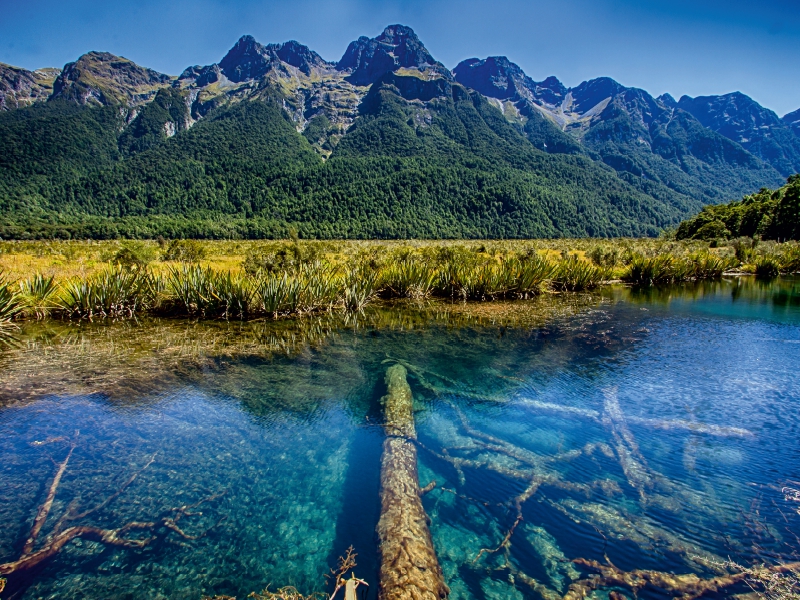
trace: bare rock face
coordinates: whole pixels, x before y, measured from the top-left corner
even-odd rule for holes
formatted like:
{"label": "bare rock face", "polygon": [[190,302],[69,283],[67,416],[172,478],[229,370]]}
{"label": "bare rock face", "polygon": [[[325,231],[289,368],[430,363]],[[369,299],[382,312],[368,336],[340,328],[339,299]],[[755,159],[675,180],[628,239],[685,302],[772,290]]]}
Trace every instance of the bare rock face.
{"label": "bare rock face", "polygon": [[49,68],[32,71],[0,63],[0,110],[9,110],[24,107],[36,102],[45,101],[52,92],[54,80],[58,77],[60,70]]}
{"label": "bare rock face", "polygon": [[185,90],[192,96],[191,114],[194,119],[200,118],[216,107],[239,101],[266,98],[276,90],[283,99],[283,106],[301,133],[313,120],[317,125],[324,123],[323,127],[314,127],[312,144],[325,156],[330,154],[335,143],[352,123],[358,113],[358,107],[367,90],[353,85],[345,79],[347,74],[337,71],[334,63],[327,62],[318,54],[296,41],[264,45],[260,44],[251,36],[242,36],[218,64],[188,67],[175,82],[175,87]]}
{"label": "bare rock face", "polygon": [[54,83],[52,98],[66,99],[82,104],[119,105],[132,107],[147,103],[154,98],[159,89],[169,86],[174,78],[138,65],[128,59],[104,52],[91,52],[80,57],[76,62],[68,63]]}

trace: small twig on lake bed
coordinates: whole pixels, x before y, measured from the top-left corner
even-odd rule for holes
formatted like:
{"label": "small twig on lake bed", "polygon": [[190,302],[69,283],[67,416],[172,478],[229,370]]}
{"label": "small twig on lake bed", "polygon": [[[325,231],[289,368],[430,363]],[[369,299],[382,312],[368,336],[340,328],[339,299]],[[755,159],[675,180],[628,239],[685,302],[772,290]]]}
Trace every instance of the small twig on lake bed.
{"label": "small twig on lake bed", "polygon": [[476,563],[484,553],[489,554],[495,553],[508,546],[510,543],[511,538],[516,528],[523,518],[521,514],[518,514],[514,523],[508,531],[499,545],[495,549],[482,548],[472,562]]}

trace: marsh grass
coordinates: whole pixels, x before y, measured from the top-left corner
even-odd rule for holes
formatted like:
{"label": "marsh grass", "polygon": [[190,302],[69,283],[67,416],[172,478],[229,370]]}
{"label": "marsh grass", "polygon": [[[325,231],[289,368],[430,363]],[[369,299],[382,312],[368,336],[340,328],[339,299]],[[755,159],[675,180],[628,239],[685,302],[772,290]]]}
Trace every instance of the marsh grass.
{"label": "marsh grass", "polygon": [[231,319],[290,316],[339,309],[358,312],[376,297],[419,299],[435,297],[461,301],[488,301],[528,298],[553,290],[572,292],[595,289],[610,280],[621,279],[639,287],[718,278],[731,267],[763,275],[800,272],[800,245],[738,239],[725,246],[710,248],[708,243],[624,239],[620,240],[450,241],[365,241],[183,242],[0,242],[0,267],[12,265],[5,289],[6,322],[14,318],[43,318],[51,314],[70,318],[123,317],[138,313]]}

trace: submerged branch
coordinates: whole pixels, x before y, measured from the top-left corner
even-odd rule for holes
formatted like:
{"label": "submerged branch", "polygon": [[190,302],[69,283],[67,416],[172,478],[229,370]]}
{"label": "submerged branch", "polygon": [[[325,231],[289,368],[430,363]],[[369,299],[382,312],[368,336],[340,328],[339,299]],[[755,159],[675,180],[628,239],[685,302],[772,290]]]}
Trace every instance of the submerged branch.
{"label": "submerged branch", "polygon": [[[77,445],[77,441],[73,440],[66,458],[61,462],[52,481],[45,500],[38,510],[29,536],[23,548],[22,553],[23,556],[30,554],[35,544],[39,534],[50,512],[58,487],[72,455]],[[76,431],[76,439],[78,434]]]}
{"label": "submerged branch", "polygon": [[738,573],[722,575],[708,579],[701,578],[695,574],[683,574],[677,575],[658,571],[642,570],[624,571],[611,564],[604,565],[596,561],[584,559],[575,559],[574,563],[590,571],[597,572],[599,576],[581,580],[570,585],[564,600],[580,600],[596,589],[610,587],[624,587],[636,594],[644,588],[651,587],[683,600],[693,600],[708,593],[714,593],[745,581],[750,577],[765,579],[772,574],[779,573],[796,572],[800,567],[800,562],[784,564],[743,571]]}
{"label": "submerged branch", "polygon": [[[135,549],[144,548],[156,539],[158,530],[162,528],[171,531],[188,540],[195,540],[205,536],[210,529],[196,535],[187,534],[177,523],[184,517],[203,514],[191,511],[202,504],[219,498],[224,492],[215,494],[192,504],[170,509],[167,515],[158,520],[145,522],[133,521],[118,528],[110,529],[87,525],[72,526],[60,531],[64,522],[87,516],[103,508],[116,498],[148,467],[154,462],[155,455],[138,471],[127,480],[118,491],[93,508],[82,513],[76,514],[72,505],[69,510],[58,522],[54,530],[47,538],[43,547],[34,550],[40,532],[50,513],[57,491],[70,459],[77,445],[77,432],[66,458],[60,463],[50,485],[45,500],[39,508],[29,536],[18,559],[0,565],[0,575],[7,575],[34,567],[59,553],[64,546],[74,539],[82,538],[93,539],[107,545]],[[130,537],[136,533],[147,533],[146,537]]]}

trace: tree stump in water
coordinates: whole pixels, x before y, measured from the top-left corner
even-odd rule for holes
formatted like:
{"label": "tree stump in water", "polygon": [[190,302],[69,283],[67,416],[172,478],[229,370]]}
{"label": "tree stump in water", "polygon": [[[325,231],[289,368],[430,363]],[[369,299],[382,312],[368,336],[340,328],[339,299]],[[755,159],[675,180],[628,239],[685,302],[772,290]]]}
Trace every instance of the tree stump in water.
{"label": "tree stump in water", "polygon": [[416,438],[411,391],[406,379],[407,371],[402,365],[397,364],[388,368],[386,373],[387,395],[382,398],[385,412],[385,430],[388,438],[384,441],[381,465],[381,514],[377,529],[381,558],[379,599],[384,600],[435,600],[446,598],[449,592],[434,550],[427,517],[421,502],[417,463]]}

